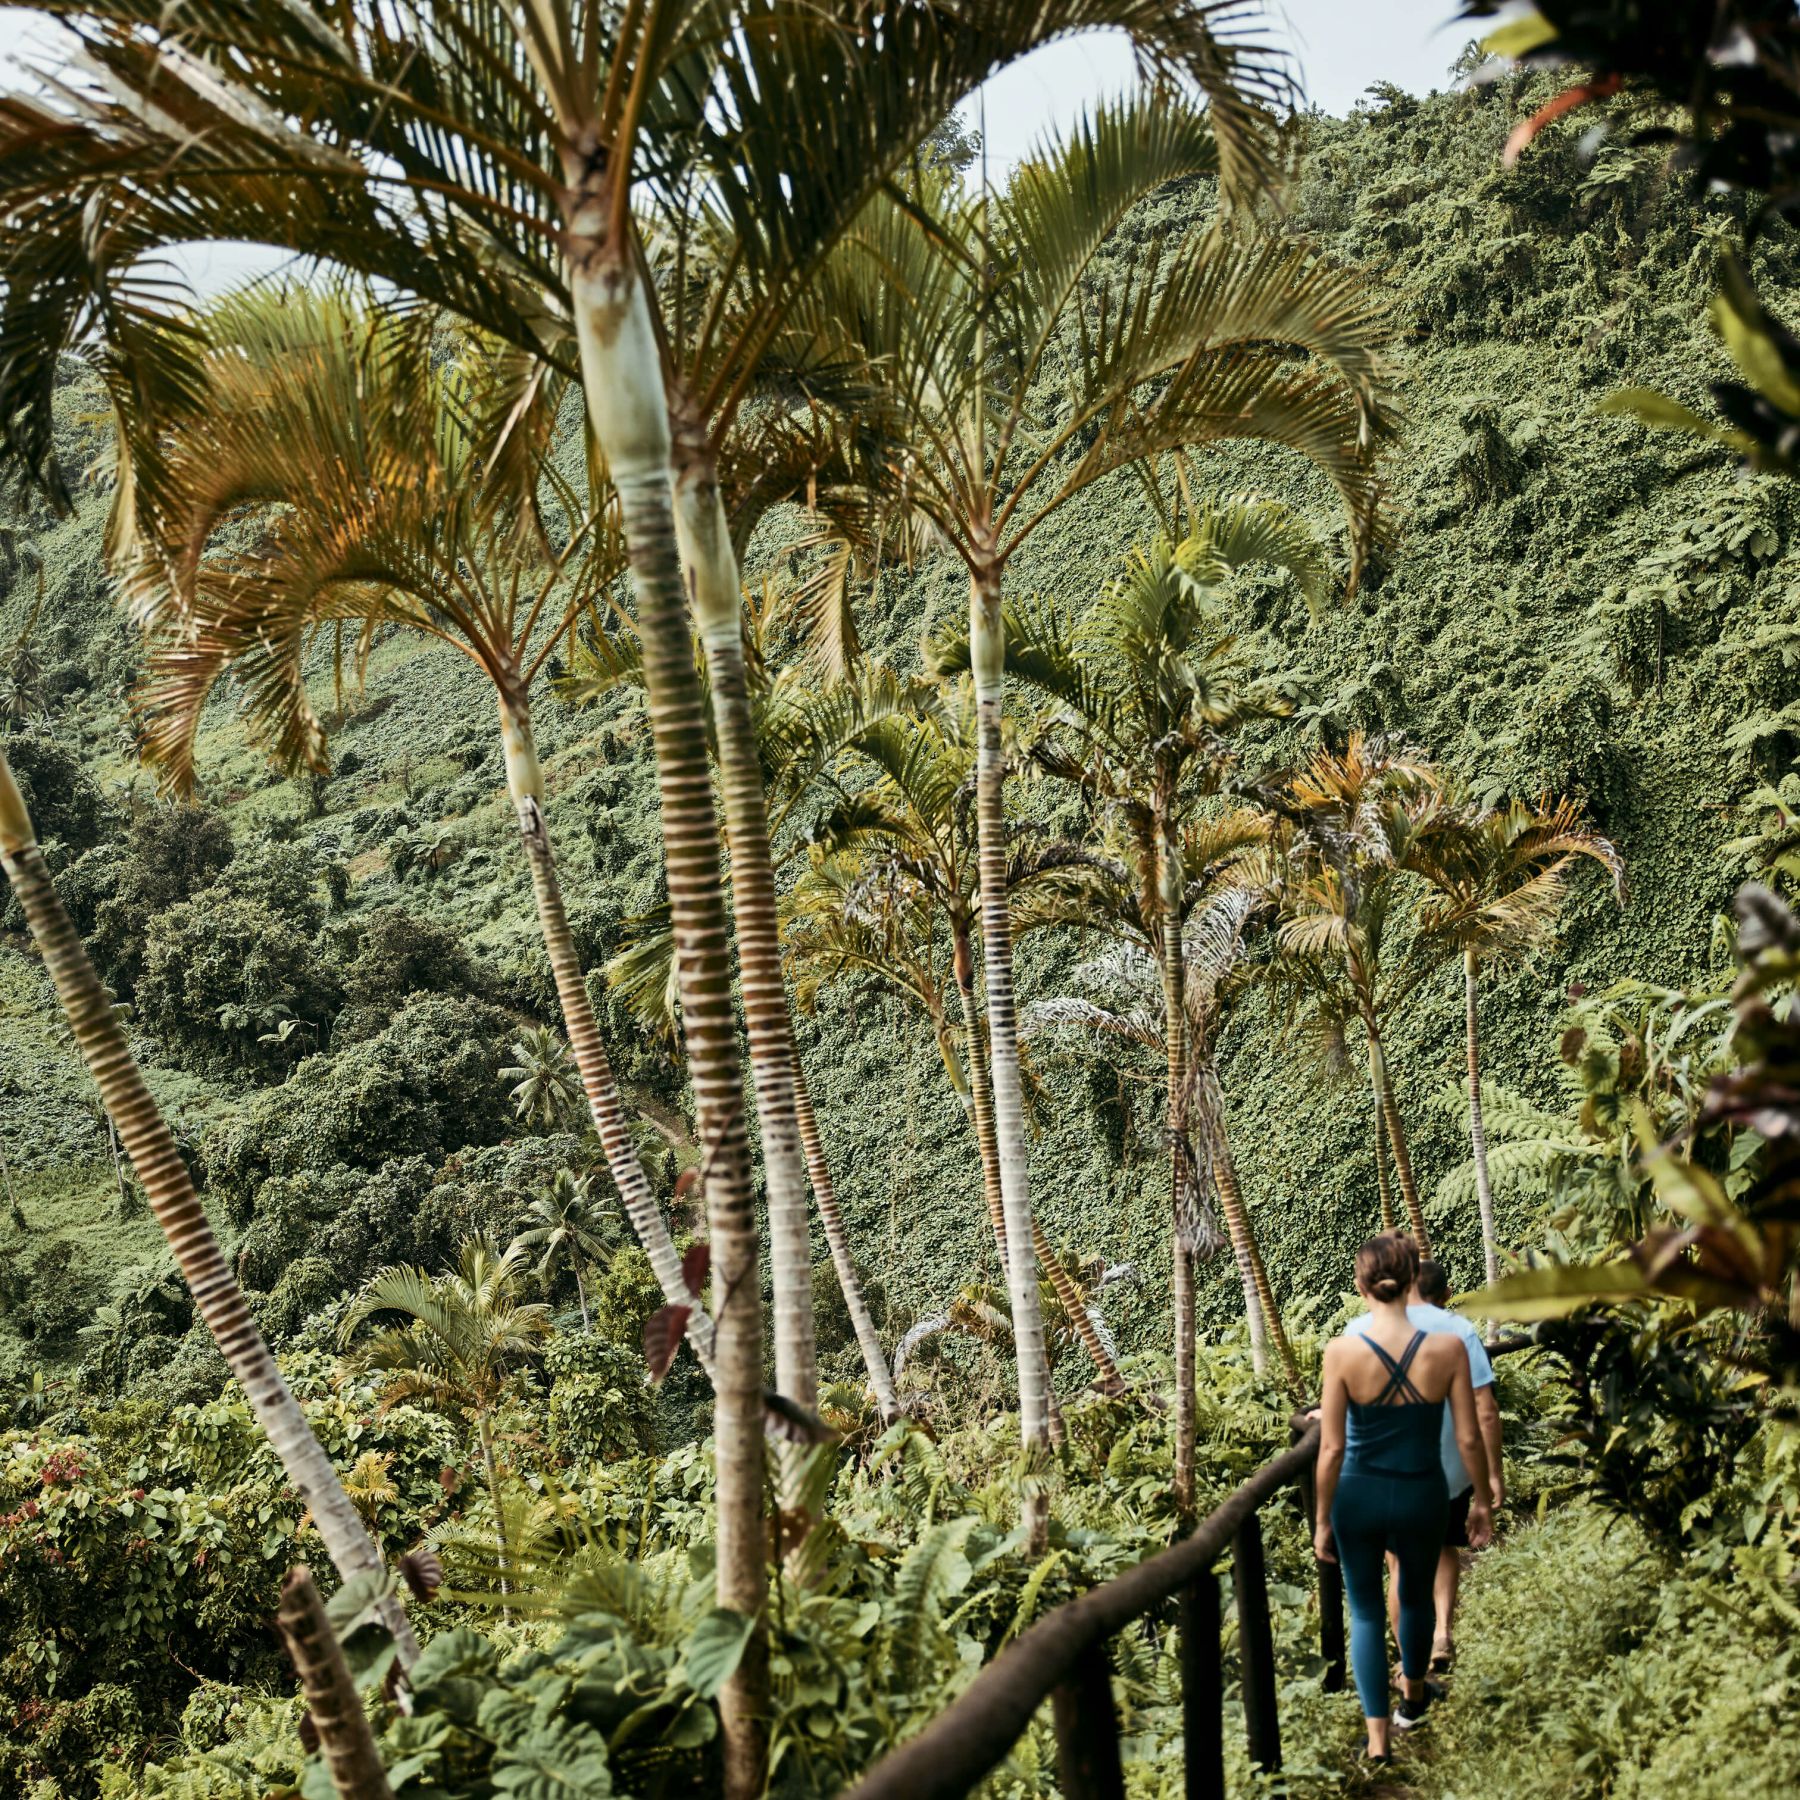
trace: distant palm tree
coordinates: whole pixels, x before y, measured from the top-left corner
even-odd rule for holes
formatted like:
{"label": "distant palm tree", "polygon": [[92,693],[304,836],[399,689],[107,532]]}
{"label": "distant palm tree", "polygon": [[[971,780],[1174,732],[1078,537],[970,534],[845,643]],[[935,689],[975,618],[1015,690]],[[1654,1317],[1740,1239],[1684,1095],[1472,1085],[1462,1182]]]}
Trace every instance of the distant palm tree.
{"label": "distant palm tree", "polygon": [[555,1171],[547,1188],[529,1201],[523,1228],[516,1233],[513,1246],[526,1254],[537,1253],[533,1273],[547,1293],[559,1268],[566,1265],[574,1276],[584,1330],[592,1330],[581,1270],[606,1261],[617,1244],[608,1220],[594,1204],[591,1179],[566,1168]]}
{"label": "distant palm tree", "polygon": [[[434,1278],[418,1267],[390,1266],[372,1276],[354,1298],[339,1325],[339,1341],[349,1352],[350,1367],[383,1375],[381,1410],[416,1400],[467,1422],[477,1434],[504,1575],[507,1558],[506,1514],[494,1444],[494,1418],[507,1399],[516,1365],[534,1353],[553,1328],[548,1307],[516,1298],[524,1254],[517,1243],[502,1255],[491,1239],[480,1235],[464,1243],[456,1271]],[[354,1341],[365,1321],[397,1314],[405,1323],[385,1325],[359,1344]]]}
{"label": "distant palm tree", "polygon": [[515,1061],[499,1070],[500,1080],[514,1082],[509,1094],[517,1116],[524,1122],[554,1129],[564,1125],[582,1104],[583,1094],[580,1072],[563,1040],[549,1027],[528,1026],[510,1048]]}
{"label": "distant palm tree", "polygon": [[[310,1509],[329,1556],[345,1581],[383,1572],[383,1560],[258,1329],[197,1194],[172,1132],[151,1094],[126,1038],[117,1007],[98,977],[50,877],[35,831],[0,742],[0,860],[54,984],[61,1008],[199,1312],[293,1486]],[[383,1614],[406,1665],[416,1659],[418,1648],[400,1601],[383,1601]]]}
{"label": "distant palm tree", "polygon": [[1365,1035],[1374,1105],[1385,1132],[1408,1222],[1422,1252],[1429,1251],[1429,1238],[1386,1049],[1385,1026],[1449,949],[1437,936],[1416,930],[1398,947],[1391,939],[1409,881],[1423,881],[1416,871],[1461,823],[1437,769],[1405,748],[1353,732],[1342,755],[1323,749],[1283,784],[1263,790],[1262,797],[1278,816],[1264,873],[1280,912],[1273,980],[1333,1027],[1354,1019]]}
{"label": "distant palm tree", "polygon": [[1411,866],[1438,891],[1422,911],[1421,930],[1460,949],[1464,976],[1469,1122],[1487,1284],[1492,1287],[1500,1278],[1492,1191],[1483,1118],[1478,1041],[1478,978],[1481,967],[1519,957],[1552,931],[1576,857],[1588,857],[1606,869],[1620,905],[1627,899],[1623,859],[1613,844],[1590,825],[1577,803],[1545,797],[1532,804],[1516,800],[1495,808],[1473,809],[1459,830],[1436,834],[1419,848]]}

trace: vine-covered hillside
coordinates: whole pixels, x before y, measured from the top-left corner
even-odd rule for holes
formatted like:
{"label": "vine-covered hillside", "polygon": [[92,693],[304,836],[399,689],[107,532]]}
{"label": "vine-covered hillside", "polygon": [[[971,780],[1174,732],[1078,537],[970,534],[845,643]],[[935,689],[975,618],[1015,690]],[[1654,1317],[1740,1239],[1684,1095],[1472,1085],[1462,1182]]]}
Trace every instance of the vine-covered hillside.
{"label": "vine-covered hillside", "polygon": [[[1391,460],[1391,539],[1354,594],[1311,618],[1291,580],[1247,573],[1231,589],[1236,627],[1293,674],[1299,710],[1247,754],[1270,764],[1356,729],[1401,734],[1493,794],[1577,794],[1628,859],[1629,922],[1598,872],[1580,876],[1557,941],[1523,968],[1490,977],[1486,1056],[1495,1080],[1555,1101],[1547,1055],[1570,984],[1692,979],[1719,953],[1712,924],[1734,882],[1719,847],[1739,829],[1732,808],[1800,743],[1800,609],[1777,567],[1797,522],[1790,488],[1740,476],[1729,458],[1594,412],[1610,389],[1644,383],[1696,401],[1715,244],[1734,215],[1694,202],[1652,153],[1612,147],[1584,167],[1569,133],[1505,172],[1497,155],[1520,95],[1509,81],[1423,100],[1382,93],[1348,120],[1309,119],[1289,227],[1388,283],[1400,318],[1405,432]],[[336,716],[330,779],[282,780],[247,742],[225,693],[202,736],[203,812],[168,811],[135,761],[126,699],[136,652],[105,575],[106,453],[91,393],[72,372],[63,403],[64,442],[92,476],[73,519],[23,518],[5,562],[0,641],[47,711],[9,745],[71,907],[128,1019],[266,1325],[281,1339],[381,1262],[448,1263],[471,1228],[508,1233],[558,1160],[557,1138],[521,1134],[507,1096],[520,1033],[557,1018],[502,784],[491,694],[472,667],[403,635],[384,641]],[[14,911],[0,925],[0,1126],[13,1225],[0,1232],[0,1382],[15,1395],[111,1356],[119,1380],[208,1398],[218,1375],[65,1041]],[[880,996],[838,990],[802,1023],[802,1048],[844,1207],[888,1343],[974,1277],[996,1278],[975,1147],[928,1030]],[[1375,1218],[1371,1107],[1362,1066],[1252,1010],[1233,1030],[1222,1071],[1235,1152],[1283,1303],[1301,1301]],[[1146,1275],[1109,1293],[1108,1315],[1126,1348],[1160,1348],[1165,1334],[1167,1161],[1152,1062],[1075,1066],[1047,1043],[1036,1053],[1036,1195],[1053,1242]],[[597,971],[661,894],[647,728],[627,695],[580,710],[544,694],[539,729],[580,952]],[[1461,976],[1447,967],[1435,992],[1396,1023],[1392,1057],[1427,1188],[1467,1155],[1459,1114],[1433,1097],[1463,1069]],[[1014,566],[1014,584],[1079,600],[1155,528],[1140,490],[1124,477],[1049,524]],[[606,994],[602,1020],[666,1201],[693,1153],[670,1051]],[[862,616],[869,645],[910,668],[923,630],[965,606],[963,575],[947,556],[884,570]],[[1200,465],[1203,480],[1327,505],[1272,451]],[[1024,942],[1019,965],[1026,1004],[1061,992],[1076,952]],[[1456,1275],[1478,1275],[1474,1210],[1460,1203],[1438,1223]],[[1225,1258],[1202,1290],[1203,1322],[1230,1330],[1242,1308]],[[832,1284],[819,1283],[822,1344],[846,1375],[856,1362]],[[1125,227],[1143,236],[1211,201],[1203,183],[1168,195]],[[649,1291],[625,1257],[612,1279],[624,1335]],[[1539,1202],[1501,1182],[1502,1240],[1521,1239]],[[1051,822],[1047,786],[1024,801]]]}

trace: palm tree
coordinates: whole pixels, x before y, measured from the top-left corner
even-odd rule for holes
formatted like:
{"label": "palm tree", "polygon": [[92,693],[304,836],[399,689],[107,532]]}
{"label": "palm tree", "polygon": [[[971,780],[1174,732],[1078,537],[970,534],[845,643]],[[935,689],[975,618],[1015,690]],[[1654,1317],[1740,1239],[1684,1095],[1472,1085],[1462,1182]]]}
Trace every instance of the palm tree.
{"label": "palm tree", "polygon": [[506,1515],[494,1445],[494,1419],[510,1392],[512,1373],[553,1330],[548,1307],[516,1298],[524,1252],[516,1242],[503,1255],[491,1239],[479,1235],[463,1244],[456,1271],[433,1278],[417,1267],[390,1266],[373,1274],[354,1298],[339,1325],[339,1345],[349,1349],[364,1322],[383,1314],[398,1314],[406,1323],[386,1325],[353,1349],[351,1368],[384,1375],[381,1409],[419,1400],[464,1419],[476,1432],[495,1523],[504,1592],[507,1557]]}
{"label": "palm tree", "polygon": [[[1275,159],[1260,101],[1286,98],[1290,83],[1229,0],[995,0],[953,11],[919,0],[871,12],[864,0],[644,0],[621,9],[578,3],[510,8],[419,0],[319,14],[255,7],[168,10],[157,0],[55,9],[91,54],[50,103],[9,95],[0,104],[0,279],[10,302],[0,326],[0,453],[58,493],[51,408],[57,354],[92,331],[102,337],[116,405],[130,392],[138,413],[180,408],[191,390],[192,358],[158,329],[165,247],[216,239],[270,243],[350,269],[487,329],[522,353],[521,399],[546,368],[580,382],[591,435],[617,491],[644,652],[689,1064],[696,1092],[720,1315],[715,1322],[719,1603],[754,1616],[762,1601],[762,1388],[756,1240],[714,809],[676,526],[676,480],[703,490],[720,407],[671,387],[663,353],[680,340],[653,307],[635,201],[679,222],[704,198],[728,223],[758,306],[729,309],[759,323],[730,334],[718,363],[726,397],[746,392],[760,357],[846,229],[942,118],[1003,63],[1074,31],[1111,26],[1129,31],[1146,66],[1190,80],[1211,99],[1227,198],[1265,186]],[[766,1664],[759,1634],[721,1697],[728,1795],[761,1788]],[[718,506],[695,494],[689,540],[717,544]],[[142,491],[137,521],[155,536],[155,491]],[[763,1057],[777,1100],[790,1069]]]}
{"label": "palm tree", "polygon": [[533,1274],[548,1293],[560,1265],[566,1264],[574,1276],[584,1330],[592,1330],[581,1269],[607,1260],[615,1246],[608,1221],[594,1204],[590,1178],[568,1169],[558,1169],[546,1189],[529,1200],[524,1227],[516,1233],[513,1246],[526,1253],[537,1252]]}
{"label": "palm tree", "polygon": [[511,1047],[515,1062],[500,1069],[500,1079],[513,1082],[509,1096],[521,1121],[554,1129],[564,1124],[584,1099],[580,1073],[563,1040],[549,1027],[527,1026]]}
{"label": "palm tree", "polygon": [[1265,874],[1280,913],[1274,978],[1333,1028],[1352,1018],[1364,1032],[1378,1125],[1384,1129],[1407,1219],[1422,1253],[1429,1250],[1429,1239],[1385,1046],[1385,1025],[1447,949],[1436,935],[1417,930],[1397,954],[1389,935],[1407,878],[1460,823],[1435,768],[1401,748],[1353,732],[1342,755],[1322,749],[1284,784],[1262,790],[1262,799],[1278,817]]}
{"label": "palm tree", "polygon": [[[1176,243],[1121,250],[1111,233],[1132,208],[1170,182],[1214,171],[1219,148],[1207,115],[1176,95],[1162,94],[1103,109],[1017,172],[1004,194],[967,199],[921,185],[939,219],[926,224],[916,203],[873,210],[820,284],[820,308],[869,359],[870,409],[901,448],[888,454],[900,512],[927,522],[965,565],[970,586],[968,649],[980,724],[976,809],[982,858],[983,942],[998,1140],[1009,1242],[1029,1239],[1030,1208],[1006,901],[1002,746],[1005,580],[1013,554],[1064,504],[1110,474],[1177,447],[1255,436],[1307,456],[1338,488],[1350,517],[1357,555],[1375,526],[1374,444],[1385,428],[1381,347],[1388,335],[1382,310],[1359,278],[1327,268],[1305,245],[1195,228]],[[1021,1369],[1022,1427],[1028,1442],[1043,1437],[1045,1377],[1031,1270],[1021,1259],[1010,1268]]]}
{"label": "palm tree", "polygon": [[[0,864],[17,896],[77,1043],[200,1313],[297,1493],[309,1508],[328,1554],[345,1581],[383,1573],[382,1558],[253,1320],[168,1126],[129,1047],[115,1004],[100,981],[51,880],[27,810],[0,745]],[[383,1601],[383,1615],[406,1665],[416,1659],[418,1647],[397,1596]]]}
{"label": "palm tree", "polygon": [[[546,660],[618,562],[618,546],[593,498],[559,482],[547,455],[483,456],[477,421],[510,363],[490,347],[468,341],[456,361],[438,362],[431,342],[404,319],[364,315],[344,297],[301,291],[228,300],[206,317],[201,391],[181,417],[138,449],[130,491],[154,488],[163,529],[126,563],[126,591],[150,638],[139,700],[147,753],[176,788],[192,786],[196,738],[207,696],[229,671],[239,678],[251,730],[291,767],[325,767],[325,733],[305,686],[306,650],[318,638],[330,642],[340,671],[347,638],[360,672],[380,629],[398,625],[441,643],[473,662],[494,685],[509,789],[577,1074],[626,1210],[667,1297],[686,1299],[679,1258],[630,1136],[626,1109],[603,1046],[570,929],[549,832],[529,695]],[[567,1069],[525,1070],[514,1100],[541,1108],[571,1085]],[[263,531],[253,550],[206,549],[224,519],[254,520]],[[704,1318],[689,1328],[703,1362],[710,1348]]]}
{"label": "palm tree", "polygon": [[1482,1109],[1478,1029],[1478,979],[1481,966],[1519,957],[1553,928],[1576,857],[1587,856],[1608,870],[1619,905],[1626,902],[1625,864],[1615,846],[1587,823],[1577,803],[1543,797],[1533,804],[1519,801],[1476,811],[1457,829],[1437,835],[1414,856],[1412,867],[1438,891],[1422,912],[1420,929],[1460,950],[1464,977],[1469,1123],[1487,1286],[1499,1281],[1496,1229]]}

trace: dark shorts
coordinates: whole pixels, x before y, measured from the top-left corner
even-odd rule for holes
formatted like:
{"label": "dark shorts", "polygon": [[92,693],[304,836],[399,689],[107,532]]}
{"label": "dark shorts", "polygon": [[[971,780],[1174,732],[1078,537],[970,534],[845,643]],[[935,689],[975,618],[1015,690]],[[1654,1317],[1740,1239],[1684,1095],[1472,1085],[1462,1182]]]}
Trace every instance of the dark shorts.
{"label": "dark shorts", "polygon": [[1473,1491],[1472,1486],[1449,1500],[1447,1525],[1444,1541],[1444,1548],[1457,1549],[1468,1547],[1467,1525]]}

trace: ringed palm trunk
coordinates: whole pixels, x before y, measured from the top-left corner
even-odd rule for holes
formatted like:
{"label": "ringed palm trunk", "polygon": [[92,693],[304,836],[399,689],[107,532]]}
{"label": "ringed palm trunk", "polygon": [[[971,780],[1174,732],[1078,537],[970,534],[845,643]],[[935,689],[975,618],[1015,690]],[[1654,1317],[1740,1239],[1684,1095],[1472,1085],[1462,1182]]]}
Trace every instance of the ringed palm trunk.
{"label": "ringed palm trunk", "polygon": [[[737,1035],[732,1006],[729,928],[722,894],[720,841],[706,743],[704,702],[696,672],[675,530],[667,403],[648,299],[625,244],[614,242],[605,152],[591,132],[568,146],[565,251],[588,418],[614,483],[633,580],[654,748],[685,1046],[695,1096],[713,1273],[716,1500],[716,1594],[720,1606],[760,1620],[766,1595],[762,1338],[759,1261]],[[759,1622],[720,1698],[726,1800],[747,1800],[763,1791],[767,1762],[768,1664],[766,1628]]]}
{"label": "ringed palm trunk", "polygon": [[1472,946],[1464,951],[1467,1057],[1470,1109],[1470,1131],[1482,1235],[1486,1284],[1492,1288],[1499,1280],[1496,1227],[1480,1088],[1478,1017],[1478,958]]}
{"label": "ringed palm trunk", "polygon": [[1297,1388],[1301,1383],[1297,1361],[1283,1324],[1257,1240],[1242,1197],[1221,1104],[1215,1111],[1216,1150],[1215,1171],[1217,1187],[1240,1270],[1247,1270],[1251,1290],[1245,1304],[1253,1297],[1269,1338],[1273,1341],[1290,1385]]}
{"label": "ringed palm trunk", "polygon": [[[544,810],[544,786],[527,701],[521,693],[503,687],[499,701],[509,791],[531,871],[536,907],[571,1049],[603,1150],[633,1232],[648,1256],[665,1302],[688,1307],[691,1301],[678,1255],[629,1133],[624,1105],[602,1042],[569,925]],[[687,1329],[690,1342],[710,1376],[712,1365],[712,1328],[702,1309],[693,1308]]]}
{"label": "ringed palm trunk", "polygon": [[836,1199],[821,1136],[801,1064],[796,1052],[793,1063],[793,1084],[796,1116],[813,1191],[835,1270],[883,1424],[892,1424],[902,1415],[892,1376],[851,1255],[847,1231]]}
{"label": "ringed palm trunk", "polygon": [[503,1617],[511,1617],[504,1603],[510,1591],[509,1579],[511,1563],[510,1548],[506,1528],[503,1500],[488,1414],[484,1406],[476,1415],[478,1438],[483,1463],[484,1475],[494,1516],[496,1540],[498,1548],[499,1588],[503,1603]]}
{"label": "ringed palm trunk", "polygon": [[[17,896],[77,1043],[200,1313],[304,1506],[308,1508],[327,1552],[343,1580],[383,1573],[383,1560],[254,1322],[167,1125],[137,1066],[115,1010],[52,883],[21,795],[0,751],[0,862]],[[396,1596],[384,1603],[383,1614],[405,1667],[415,1662],[419,1649],[401,1604]]]}
{"label": "ringed palm trunk", "polygon": [[1175,1336],[1175,1421],[1174,1496],[1180,1516],[1191,1517],[1195,1501],[1196,1319],[1194,1272],[1183,1219],[1183,1147],[1187,1126],[1185,1100],[1186,1085],[1184,963],[1180,917],[1180,882],[1174,842],[1165,824],[1159,820],[1157,840],[1161,954],[1159,959],[1163,994],[1167,1072],[1166,1128],[1170,1147],[1172,1286]]}
{"label": "ringed palm trunk", "polygon": [[309,1568],[301,1564],[292,1569],[284,1583],[275,1622],[298,1675],[308,1717],[313,1721],[332,1788],[340,1800],[392,1800],[392,1792],[360,1693],[327,1616]]}
{"label": "ringed palm trunk", "polygon": [[1374,1122],[1374,1158],[1378,1191],[1381,1230],[1386,1233],[1394,1229],[1395,1219],[1388,1167],[1387,1132],[1379,1095],[1375,1088],[1372,1066],[1371,1083],[1375,1111]]}
{"label": "ringed palm trunk", "polygon": [[1379,1029],[1372,1014],[1366,1014],[1364,1023],[1368,1038],[1372,1082],[1394,1160],[1395,1173],[1410,1225],[1421,1256],[1429,1253],[1429,1238],[1410,1161],[1404,1129],[1397,1107]]}
{"label": "ringed palm trunk", "polygon": [[[970,1047],[969,1068],[970,1107],[983,1165],[985,1190],[991,1218],[995,1221],[1004,1267],[1006,1250],[1003,1213],[999,1211],[998,1157],[988,1096],[988,1074],[972,981],[972,969],[965,957],[966,935],[957,939],[957,977],[959,994]],[[1033,1244],[1037,1260],[1043,1267],[1061,1306],[1095,1366],[1103,1392],[1115,1397],[1125,1393],[1127,1385],[1103,1342],[1080,1291],[1046,1239],[1035,1215],[1032,1221]],[[1056,1434],[1056,1421],[1052,1418],[1052,1435]]]}
{"label": "ringed palm trunk", "polygon": [[[977,821],[979,888],[996,1147],[1007,1242],[1019,1252],[1005,1258],[1018,1370],[1021,1437],[1027,1447],[1045,1442],[1048,1429],[1049,1378],[1037,1284],[1031,1258],[1021,1252],[1033,1235],[1017,1032],[1010,918],[1007,899],[1002,724],[1004,681],[1004,650],[998,570],[990,569],[971,581],[970,638],[977,711]],[[1044,1523],[1041,1513],[1029,1521],[1036,1533]]]}
{"label": "ringed palm trunk", "polygon": [[[776,1387],[810,1412],[817,1406],[818,1376],[811,1275],[812,1255],[806,1167],[794,1091],[795,1049],[780,948],[776,891],[759,751],[750,703],[743,637],[739,569],[710,459],[691,457],[675,482],[676,527],[688,579],[689,597],[709,671],[721,789],[730,862],[740,984],[750,1055],[768,1208]],[[798,1513],[804,1505],[806,1449],[783,1444],[779,1457],[782,1509]]]}

